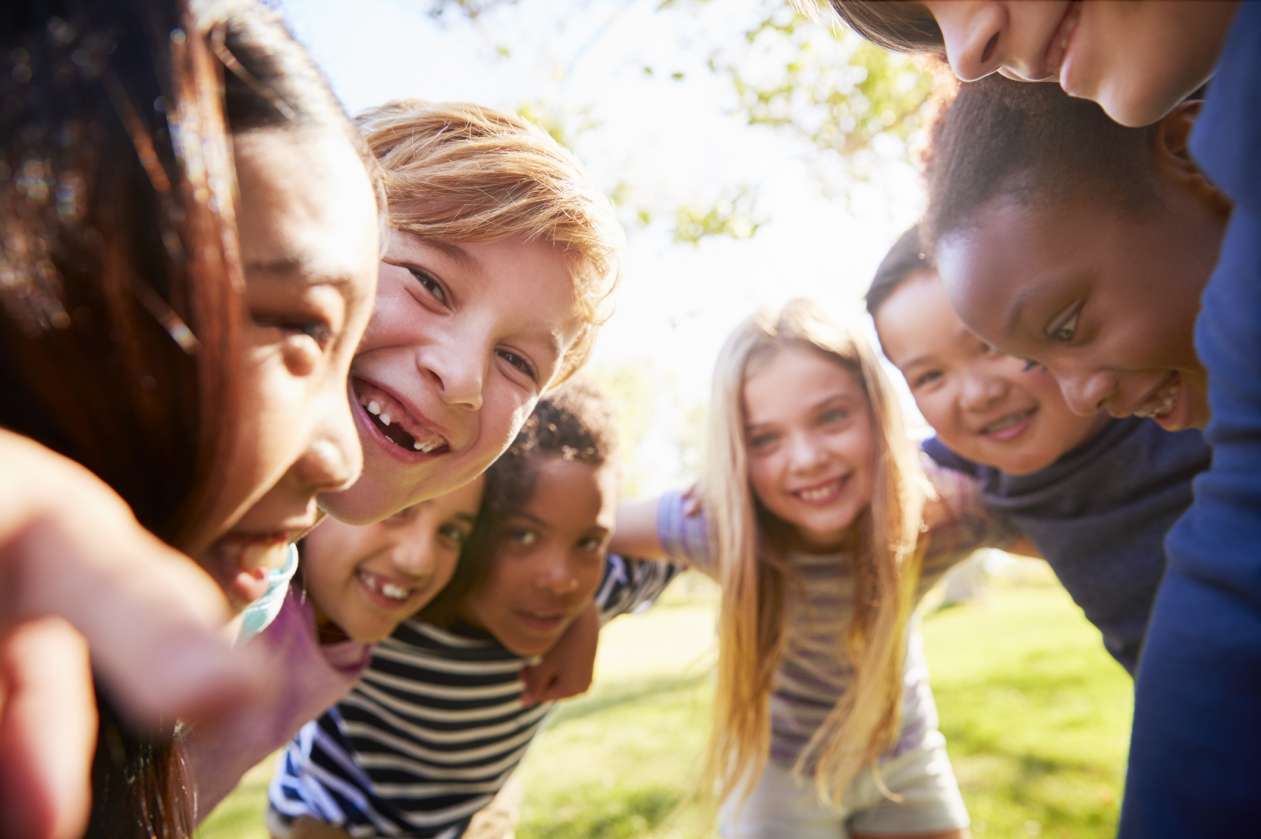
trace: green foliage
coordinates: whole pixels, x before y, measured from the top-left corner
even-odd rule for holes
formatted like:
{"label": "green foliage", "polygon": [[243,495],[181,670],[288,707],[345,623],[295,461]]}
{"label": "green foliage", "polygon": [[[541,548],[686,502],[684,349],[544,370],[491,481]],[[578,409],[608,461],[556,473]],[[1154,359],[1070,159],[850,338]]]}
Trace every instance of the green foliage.
{"label": "green foliage", "polygon": [[745,185],[728,189],[711,205],[684,204],[676,209],[673,236],[674,242],[695,245],[707,237],[723,236],[738,240],[748,239],[755,235],[766,219],[759,218],[756,210],[757,192],[752,188]]}

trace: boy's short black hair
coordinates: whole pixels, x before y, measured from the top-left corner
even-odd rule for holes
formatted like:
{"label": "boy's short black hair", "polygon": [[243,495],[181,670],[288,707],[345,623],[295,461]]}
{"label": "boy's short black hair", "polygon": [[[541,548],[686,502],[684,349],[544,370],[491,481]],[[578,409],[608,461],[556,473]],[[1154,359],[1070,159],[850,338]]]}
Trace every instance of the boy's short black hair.
{"label": "boy's short black hair", "polygon": [[1055,84],[1025,84],[994,75],[962,86],[953,100],[942,112],[933,128],[927,167],[928,209],[922,224],[922,238],[930,252],[944,235],[970,226],[976,214],[1000,196],[1030,207],[1044,207],[1082,195],[1125,213],[1147,209],[1157,200],[1154,177],[1156,140],[1159,124],[1135,129],[1116,124],[1096,103],[1068,96]]}
{"label": "boy's short black hair", "polygon": [[904,232],[891,247],[877,269],[865,297],[865,301],[868,314],[874,318],[878,310],[891,295],[915,272],[935,270],[931,261],[927,256],[921,238],[920,226],[916,224]]}

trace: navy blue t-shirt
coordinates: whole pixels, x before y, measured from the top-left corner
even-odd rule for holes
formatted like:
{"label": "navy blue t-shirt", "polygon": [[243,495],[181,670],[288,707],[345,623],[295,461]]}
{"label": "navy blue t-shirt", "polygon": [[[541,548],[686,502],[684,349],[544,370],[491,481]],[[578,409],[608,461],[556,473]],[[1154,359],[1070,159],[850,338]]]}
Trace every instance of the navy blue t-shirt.
{"label": "navy blue t-shirt", "polygon": [[1135,716],[1120,834],[1123,839],[1151,839],[1258,835],[1261,830],[1261,790],[1257,762],[1261,747],[1261,162],[1261,3],[1240,4],[1191,142],[1196,163],[1236,202],[1215,270],[1204,292],[1195,331],[1197,353],[1208,372],[1208,398],[1212,416],[1204,435],[1212,448],[1212,466],[1194,482],[1195,501],[1167,538],[1168,570],[1156,602],[1137,680]]}
{"label": "navy blue t-shirt", "polygon": [[1100,432],[1050,466],[1031,474],[1014,476],[960,457],[935,438],[924,443],[924,450],[940,465],[970,474],[979,480],[985,507],[1006,518],[1035,544],[1068,592],[1102,634],[1105,648],[1131,675],[1135,670],[1152,606],[1165,566],[1164,539],[1170,527],[1191,503],[1191,479],[1208,466],[1209,452],[1199,431],[1167,432],[1147,419],[1110,420]]}

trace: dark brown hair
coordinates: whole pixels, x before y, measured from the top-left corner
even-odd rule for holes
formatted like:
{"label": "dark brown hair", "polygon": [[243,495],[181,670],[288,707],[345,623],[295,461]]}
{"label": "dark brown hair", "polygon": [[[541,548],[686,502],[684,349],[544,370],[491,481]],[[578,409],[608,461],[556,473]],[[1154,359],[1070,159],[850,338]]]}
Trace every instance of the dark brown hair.
{"label": "dark brown hair", "polygon": [[588,379],[574,379],[541,398],[512,444],[487,470],[483,499],[474,530],[461,556],[452,579],[439,595],[418,614],[423,619],[443,626],[454,621],[460,604],[475,588],[493,559],[498,535],[503,522],[522,509],[532,496],[540,462],[551,457],[600,467],[613,462],[616,446],[616,433],[610,404],[602,392]]}
{"label": "dark brown hair", "polygon": [[911,275],[921,271],[935,271],[932,261],[926,255],[922,241],[920,228],[918,224],[903,232],[889,250],[877,269],[865,297],[865,303],[868,312],[873,318],[883,304]]}
{"label": "dark brown hair", "polygon": [[1045,207],[1082,195],[1111,209],[1132,213],[1151,208],[1157,201],[1154,152],[1159,124],[1133,129],[1116,124],[1096,103],[1068,96],[1057,85],[1020,83],[995,75],[961,86],[954,100],[943,111],[933,129],[927,164],[928,208],[922,224],[924,241],[931,251],[943,236],[971,225],[977,213],[1000,196],[1028,207]]}
{"label": "dark brown hair", "polygon": [[[114,487],[145,527],[178,548],[216,499],[239,408],[234,381],[238,357],[243,280],[237,248],[230,132],[309,125],[338,129],[362,150],[352,126],[310,60],[269,11],[251,2],[208,2],[203,19],[195,21],[187,0],[46,0],[9,5],[0,16],[0,276],[0,424],[78,461]],[[169,736],[151,739],[132,733],[102,695],[88,835],[113,838],[191,836],[191,799]]]}
{"label": "dark brown hair", "polygon": [[945,58],[944,39],[937,23],[929,11],[919,3],[902,0],[831,0],[831,6],[839,18],[861,37],[885,49],[908,53],[931,53]]}

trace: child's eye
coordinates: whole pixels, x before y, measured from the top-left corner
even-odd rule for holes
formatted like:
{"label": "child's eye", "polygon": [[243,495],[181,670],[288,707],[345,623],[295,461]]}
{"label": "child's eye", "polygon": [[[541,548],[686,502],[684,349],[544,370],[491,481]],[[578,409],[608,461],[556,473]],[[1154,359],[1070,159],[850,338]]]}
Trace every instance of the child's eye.
{"label": "child's eye", "polygon": [[761,450],[769,448],[776,441],[776,435],[769,433],[761,433],[750,436],[748,443],[749,447],[756,450]]}
{"label": "child's eye", "polygon": [[515,351],[504,349],[497,350],[499,356],[512,366],[527,376],[531,382],[537,382],[537,375],[534,367],[529,360]]}
{"label": "child's eye", "polygon": [[582,537],[577,544],[577,548],[582,551],[591,553],[600,552],[604,546],[604,540],[601,536],[593,536]]}
{"label": "child's eye", "polygon": [[821,421],[827,423],[841,421],[847,419],[850,414],[848,408],[836,407],[825,410],[820,416]]}
{"label": "child's eye", "polygon": [[467,541],[469,536],[468,532],[456,524],[447,523],[439,527],[438,532],[440,538],[455,545],[458,548],[462,548]]}
{"label": "child's eye", "polygon": [[921,373],[913,378],[910,382],[912,389],[917,389],[940,380],[942,376],[941,372],[936,370],[930,370]]}
{"label": "child's eye", "polygon": [[1043,365],[1036,361],[1031,359],[1023,359],[1024,364],[1022,372],[1030,372],[1034,370],[1042,368]]}
{"label": "child's eye", "polygon": [[1068,343],[1072,341],[1076,332],[1081,311],[1081,305],[1077,304],[1050,325],[1045,332],[1046,336],[1049,340],[1061,343]]}
{"label": "child's eye", "polygon": [[417,283],[434,297],[442,306],[450,306],[449,295],[441,283],[429,273],[419,268],[407,267],[408,272],[416,279]]}
{"label": "child's eye", "polygon": [[539,535],[534,529],[520,528],[511,528],[506,531],[505,536],[511,543],[524,547],[530,547],[537,543]]}
{"label": "child's eye", "polygon": [[251,317],[257,325],[268,328],[273,328],[289,335],[297,335],[309,337],[322,349],[332,342],[334,336],[333,330],[326,322],[316,319],[291,318],[268,315],[255,314]]}

